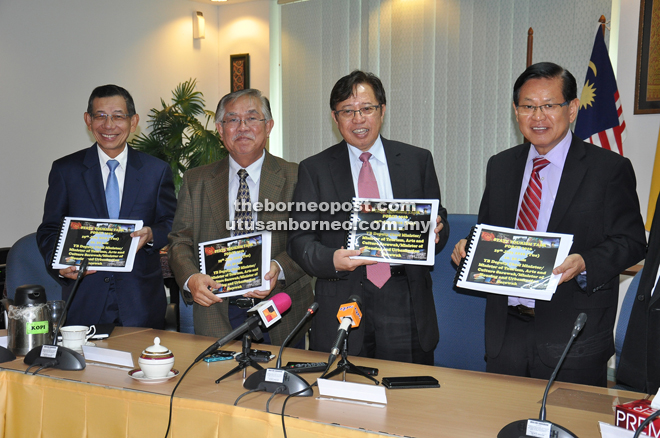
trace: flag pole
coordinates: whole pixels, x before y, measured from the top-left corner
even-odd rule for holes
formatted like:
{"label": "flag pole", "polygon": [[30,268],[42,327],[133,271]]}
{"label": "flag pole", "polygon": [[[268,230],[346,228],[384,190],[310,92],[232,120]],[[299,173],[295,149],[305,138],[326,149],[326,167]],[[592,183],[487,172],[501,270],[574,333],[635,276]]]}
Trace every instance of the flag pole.
{"label": "flag pole", "polygon": [[527,50],[526,67],[528,67],[532,65],[533,45],[533,34],[534,32],[532,27],[531,26],[528,30],[527,46]]}
{"label": "flag pole", "polygon": [[606,23],[606,17],[603,15],[602,14],[598,21],[601,23],[601,29],[603,36],[604,37],[605,37]]}

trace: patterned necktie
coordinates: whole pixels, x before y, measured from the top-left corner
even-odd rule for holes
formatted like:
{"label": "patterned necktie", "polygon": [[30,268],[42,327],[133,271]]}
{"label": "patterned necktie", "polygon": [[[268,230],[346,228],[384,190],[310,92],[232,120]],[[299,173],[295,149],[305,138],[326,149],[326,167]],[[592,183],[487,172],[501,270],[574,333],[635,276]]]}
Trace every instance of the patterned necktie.
{"label": "patterned necktie", "polygon": [[106,165],[111,169],[107,179],[105,193],[108,212],[110,220],[119,218],[120,206],[119,186],[115,171],[119,163],[117,160],[112,159],[107,161]]}
{"label": "patterned necktie", "polygon": [[[359,158],[362,162],[358,180],[358,196],[362,198],[369,198],[376,199],[380,198],[377,182],[372,168],[369,162],[371,154],[367,152],[363,152]],[[367,273],[367,277],[374,285],[380,289],[387,281],[391,277],[391,272],[389,263],[379,263],[366,266]]]}
{"label": "patterned necktie", "polygon": [[[234,216],[235,228],[233,234],[235,236],[246,234],[251,232],[254,230],[253,225],[253,219],[251,207],[250,192],[247,182],[248,172],[244,169],[240,169],[237,173],[240,179],[239,188],[237,194],[237,209]],[[237,226],[241,223],[242,227]]]}
{"label": "patterned necktie", "polygon": [[529,184],[524,194],[517,222],[516,228],[522,230],[535,231],[537,226],[538,219],[540,211],[542,191],[542,184],[539,176],[539,172],[551,163],[543,157],[538,157],[533,159],[533,169],[530,177]]}

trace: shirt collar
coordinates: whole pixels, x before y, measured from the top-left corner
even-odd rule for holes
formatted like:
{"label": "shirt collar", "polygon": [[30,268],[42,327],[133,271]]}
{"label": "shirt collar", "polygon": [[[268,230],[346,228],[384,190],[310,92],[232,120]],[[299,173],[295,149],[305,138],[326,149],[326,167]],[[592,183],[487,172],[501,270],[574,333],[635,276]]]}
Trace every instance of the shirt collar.
{"label": "shirt collar", "polygon": [[106,154],[102,150],[97,143],[97,149],[100,162],[102,167],[107,165],[107,161],[113,159],[119,162],[120,167],[125,170],[127,167],[128,150],[128,146],[126,145],[121,153],[117,157],[113,158],[110,157]]}
{"label": "shirt collar", "polygon": [[[569,148],[572,141],[572,133],[569,129],[566,136],[553,148],[544,156],[552,165],[562,169],[564,165]],[[541,157],[538,153],[534,145],[530,144],[530,148],[527,159],[528,162],[533,160],[534,158]]]}
{"label": "shirt collar", "polygon": [[[262,152],[262,156],[254,162],[245,168],[249,176],[257,185],[259,183],[261,171],[265,157],[265,148]],[[244,169],[229,155],[229,165],[230,177],[233,178],[237,174],[240,169]]]}
{"label": "shirt collar", "polygon": [[[374,143],[367,152],[371,153],[373,158],[383,164],[387,163],[381,136],[379,135]],[[349,152],[359,161],[359,158],[363,151],[356,147],[347,143]]]}

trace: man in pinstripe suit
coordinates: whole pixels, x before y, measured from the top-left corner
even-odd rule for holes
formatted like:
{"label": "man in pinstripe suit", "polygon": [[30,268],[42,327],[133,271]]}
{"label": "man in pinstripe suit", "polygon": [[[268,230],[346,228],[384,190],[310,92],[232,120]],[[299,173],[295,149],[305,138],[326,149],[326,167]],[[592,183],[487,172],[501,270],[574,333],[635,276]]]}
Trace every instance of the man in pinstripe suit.
{"label": "man in pinstripe suit", "polygon": [[[173,226],[169,238],[170,245],[169,256],[170,265],[187,302],[193,302],[194,333],[220,338],[245,321],[246,311],[257,300],[268,298],[280,292],[286,292],[292,299],[292,307],[282,320],[264,333],[265,340],[280,345],[313,301],[311,279],[286,253],[287,231],[273,231],[272,236],[270,271],[265,278],[271,282],[270,291],[253,291],[246,293],[244,297],[220,299],[209,290],[221,286],[208,276],[199,272],[198,243],[232,236],[226,221],[234,221],[234,205],[240,188],[247,184],[251,201],[278,203],[291,201],[297,178],[297,165],[283,160],[268,153],[265,148],[273,123],[268,100],[256,89],[247,89],[226,95],[220,100],[216,113],[216,127],[229,153],[228,157],[215,163],[189,170],[184,176]],[[288,212],[262,211],[257,213],[253,211],[253,221],[288,221]],[[301,339],[305,331],[300,329],[292,345]]]}

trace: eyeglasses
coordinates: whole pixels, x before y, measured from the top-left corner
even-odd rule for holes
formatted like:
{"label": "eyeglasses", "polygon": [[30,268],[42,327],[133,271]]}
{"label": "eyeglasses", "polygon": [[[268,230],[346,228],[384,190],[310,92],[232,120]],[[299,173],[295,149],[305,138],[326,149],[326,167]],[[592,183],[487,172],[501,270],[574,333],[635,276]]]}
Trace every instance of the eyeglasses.
{"label": "eyeglasses", "polygon": [[105,123],[109,117],[112,122],[119,123],[129,120],[132,117],[128,114],[124,114],[118,113],[108,115],[104,113],[91,114],[92,120],[98,123],[101,122]]}
{"label": "eyeglasses", "polygon": [[266,120],[265,118],[261,119],[254,117],[248,117],[247,119],[233,118],[221,121],[222,124],[230,128],[239,128],[242,122],[248,127],[253,127],[257,126],[261,122],[265,122]]}
{"label": "eyeglasses", "polygon": [[346,120],[354,118],[355,114],[359,113],[363,117],[368,117],[374,114],[382,105],[375,105],[371,106],[368,106],[355,110],[346,109],[342,110],[337,110],[333,112],[340,118]]}
{"label": "eyeglasses", "polygon": [[570,102],[566,101],[560,104],[546,104],[537,106],[529,105],[517,105],[518,114],[524,116],[534,115],[537,109],[546,115],[555,115],[559,113],[561,107],[567,106]]}

